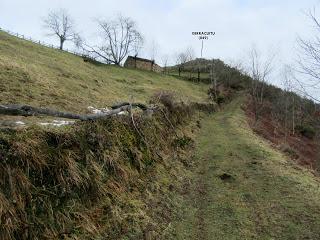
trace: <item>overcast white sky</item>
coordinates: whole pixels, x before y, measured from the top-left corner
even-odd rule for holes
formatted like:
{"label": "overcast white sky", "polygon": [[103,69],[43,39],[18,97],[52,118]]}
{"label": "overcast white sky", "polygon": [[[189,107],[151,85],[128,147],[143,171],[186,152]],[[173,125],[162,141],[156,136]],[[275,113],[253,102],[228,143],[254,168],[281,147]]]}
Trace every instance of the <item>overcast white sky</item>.
{"label": "overcast white sky", "polygon": [[0,0],[0,27],[21,33],[39,40],[44,40],[50,43],[57,43],[54,39],[47,37],[42,26],[41,18],[45,16],[50,9],[63,8],[67,9],[77,24],[77,30],[90,38],[96,36],[96,25],[92,19],[97,18],[111,18],[119,13],[132,18],[138,23],[139,28],[148,42],[143,54],[146,57],[150,56],[150,42],[156,41],[160,47],[158,55],[159,62],[162,55],[167,54],[171,55],[189,46],[193,46],[199,58],[201,42],[191,35],[192,31],[215,31],[216,35],[209,40],[205,42],[205,50],[204,57],[211,58],[219,58],[226,61],[244,59],[249,48],[254,44],[264,52],[271,47],[278,52],[278,61],[285,62],[291,62],[296,56],[295,45],[297,35],[308,36],[312,30],[310,23],[303,12],[319,5],[319,1],[315,0],[224,0],[116,0],[28,0]]}

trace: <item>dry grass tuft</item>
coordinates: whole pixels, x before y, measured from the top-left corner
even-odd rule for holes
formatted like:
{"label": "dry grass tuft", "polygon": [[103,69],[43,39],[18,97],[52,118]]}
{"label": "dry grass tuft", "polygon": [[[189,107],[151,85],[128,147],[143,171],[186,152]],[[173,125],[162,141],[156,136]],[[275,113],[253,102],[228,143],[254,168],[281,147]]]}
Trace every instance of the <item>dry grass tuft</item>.
{"label": "dry grass tuft", "polygon": [[174,98],[169,94],[162,94],[155,103],[160,104],[159,111],[155,112],[152,118],[135,113],[133,124],[131,116],[123,116],[92,122],[78,123],[77,125],[60,130],[33,128],[21,130],[0,132],[0,239],[90,239],[95,238],[114,239],[123,236],[140,237],[151,218],[146,213],[147,207],[142,200],[134,200],[145,191],[146,183],[143,176],[152,170],[156,164],[170,165],[163,157],[172,155],[179,147],[175,142],[178,134],[173,130],[178,126],[187,123],[195,110],[187,105],[182,103],[174,104]]}

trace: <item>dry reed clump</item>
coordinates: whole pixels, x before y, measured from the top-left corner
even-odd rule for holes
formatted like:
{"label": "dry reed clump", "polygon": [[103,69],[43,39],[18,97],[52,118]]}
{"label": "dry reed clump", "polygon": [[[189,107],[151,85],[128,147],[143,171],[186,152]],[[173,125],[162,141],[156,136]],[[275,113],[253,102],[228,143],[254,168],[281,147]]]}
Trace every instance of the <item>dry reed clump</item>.
{"label": "dry reed clump", "polygon": [[[0,239],[87,239],[98,238],[111,239],[128,233],[131,224],[136,229],[145,225],[137,223],[143,219],[148,223],[147,216],[138,215],[136,207],[144,210],[145,205],[131,206],[125,200],[130,195],[138,196],[143,190],[143,175],[150,170],[155,163],[163,163],[165,156],[172,154],[177,146],[173,144],[177,136],[173,129],[189,120],[194,110],[182,103],[173,105],[173,97],[162,97],[157,99],[163,106],[157,109],[152,118],[136,113],[131,116],[120,116],[103,120],[80,123],[72,127],[57,130],[34,127],[24,130],[0,132]],[[133,211],[127,217],[125,211]]]}
{"label": "dry reed clump", "polygon": [[160,104],[164,106],[164,108],[160,110],[167,122],[169,122],[169,126],[177,126],[183,124],[185,124],[190,118],[193,115],[195,108],[190,105],[183,103],[185,102],[179,102],[181,103],[177,104],[174,94],[170,92],[164,91],[157,93],[152,97],[150,102],[154,104]]}

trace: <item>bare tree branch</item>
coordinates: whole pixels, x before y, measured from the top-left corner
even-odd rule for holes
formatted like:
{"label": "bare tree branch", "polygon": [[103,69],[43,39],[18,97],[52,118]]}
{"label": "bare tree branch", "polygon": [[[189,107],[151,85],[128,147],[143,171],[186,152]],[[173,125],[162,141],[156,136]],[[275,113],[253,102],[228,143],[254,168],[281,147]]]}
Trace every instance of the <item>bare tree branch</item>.
{"label": "bare tree branch", "polygon": [[157,58],[159,51],[159,45],[154,39],[151,43],[150,48],[150,59],[154,61],[155,61],[156,57]]}
{"label": "bare tree branch", "polygon": [[185,64],[190,61],[194,59],[195,57],[194,49],[192,47],[188,47],[188,48],[181,52],[176,55],[176,64],[177,62],[179,72],[179,76],[181,75],[181,71],[183,70]]}
{"label": "bare tree branch", "polygon": [[[316,35],[310,40],[302,39],[300,36],[298,39],[298,43],[300,47],[300,53],[299,57],[297,61],[299,68],[297,72],[303,75],[304,81],[300,80],[296,78],[295,79],[298,84],[300,88],[295,89],[300,93],[302,93],[311,99],[317,102],[320,102],[320,99],[316,97],[309,93],[308,88],[316,89],[320,89],[320,35]],[[320,22],[316,16],[316,12],[315,8],[314,8],[306,13],[307,16],[313,24],[318,34],[320,33]]]}
{"label": "bare tree branch", "polygon": [[255,120],[257,121],[263,108],[264,100],[265,89],[268,79],[268,77],[271,73],[273,69],[273,62],[276,54],[270,54],[270,56],[263,60],[258,50],[253,46],[249,54],[249,66],[248,71],[249,77],[250,75],[252,79],[251,86],[251,95],[253,100],[253,104],[255,116]]}
{"label": "bare tree branch", "polygon": [[124,111],[128,111],[132,108],[139,108],[144,111],[148,110],[152,110],[153,108],[140,103],[135,103],[131,104],[125,102],[112,106],[112,110],[103,113],[83,115],[72,113],[58,111],[46,108],[39,108],[26,105],[0,105],[0,114],[4,115],[23,116],[29,116],[44,115],[64,118],[73,119],[78,119],[83,121],[100,119],[107,117],[112,116]]}
{"label": "bare tree branch", "polygon": [[83,41],[81,46],[83,50],[92,56],[98,57],[107,62],[115,64],[119,66],[126,56],[132,52],[137,56],[143,44],[143,38],[141,34],[137,29],[136,23],[132,19],[121,16],[119,16],[114,20],[107,21],[103,20],[98,20],[98,25],[100,30],[100,34],[102,38],[102,43],[98,45],[94,46],[88,44]]}
{"label": "bare tree branch", "polygon": [[69,41],[74,39],[74,25],[73,21],[65,9],[58,9],[60,10],[56,10],[49,12],[47,17],[43,20],[44,22],[44,27],[49,30],[48,36],[56,36],[59,38],[60,42],[60,48],[62,51],[65,41]]}
{"label": "bare tree branch", "polygon": [[169,55],[166,54],[161,57],[161,62],[163,66],[164,71],[162,72],[165,74],[167,74],[167,71],[169,59]]}

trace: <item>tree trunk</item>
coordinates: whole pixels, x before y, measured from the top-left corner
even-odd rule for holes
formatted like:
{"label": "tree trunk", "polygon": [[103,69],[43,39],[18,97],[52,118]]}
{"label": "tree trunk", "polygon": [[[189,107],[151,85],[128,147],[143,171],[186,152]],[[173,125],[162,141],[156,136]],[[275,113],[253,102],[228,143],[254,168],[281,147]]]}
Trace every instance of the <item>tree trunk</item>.
{"label": "tree trunk", "polygon": [[139,108],[144,111],[148,110],[152,111],[156,108],[153,107],[149,108],[145,105],[140,103],[131,103],[126,102],[118,104],[111,107],[113,109],[111,111],[95,114],[88,114],[84,115],[73,113],[57,111],[52,109],[44,108],[39,108],[26,105],[19,105],[15,104],[7,105],[0,105],[0,115],[23,116],[27,117],[28,116],[35,116],[42,115],[58,117],[63,118],[74,119],[78,119],[83,121],[94,120],[112,116],[124,111],[129,111],[133,108]]}
{"label": "tree trunk", "polygon": [[292,117],[292,133],[294,136],[295,132],[295,102],[294,97],[292,98],[293,102]]}
{"label": "tree trunk", "polygon": [[59,49],[62,50],[63,50],[64,41],[66,41],[64,39],[60,37],[60,45]]}
{"label": "tree trunk", "polygon": [[286,92],[285,94],[285,110],[284,123],[285,139],[285,144],[287,144],[287,135],[289,134],[287,134],[289,130],[288,129],[288,97],[286,96]]}

